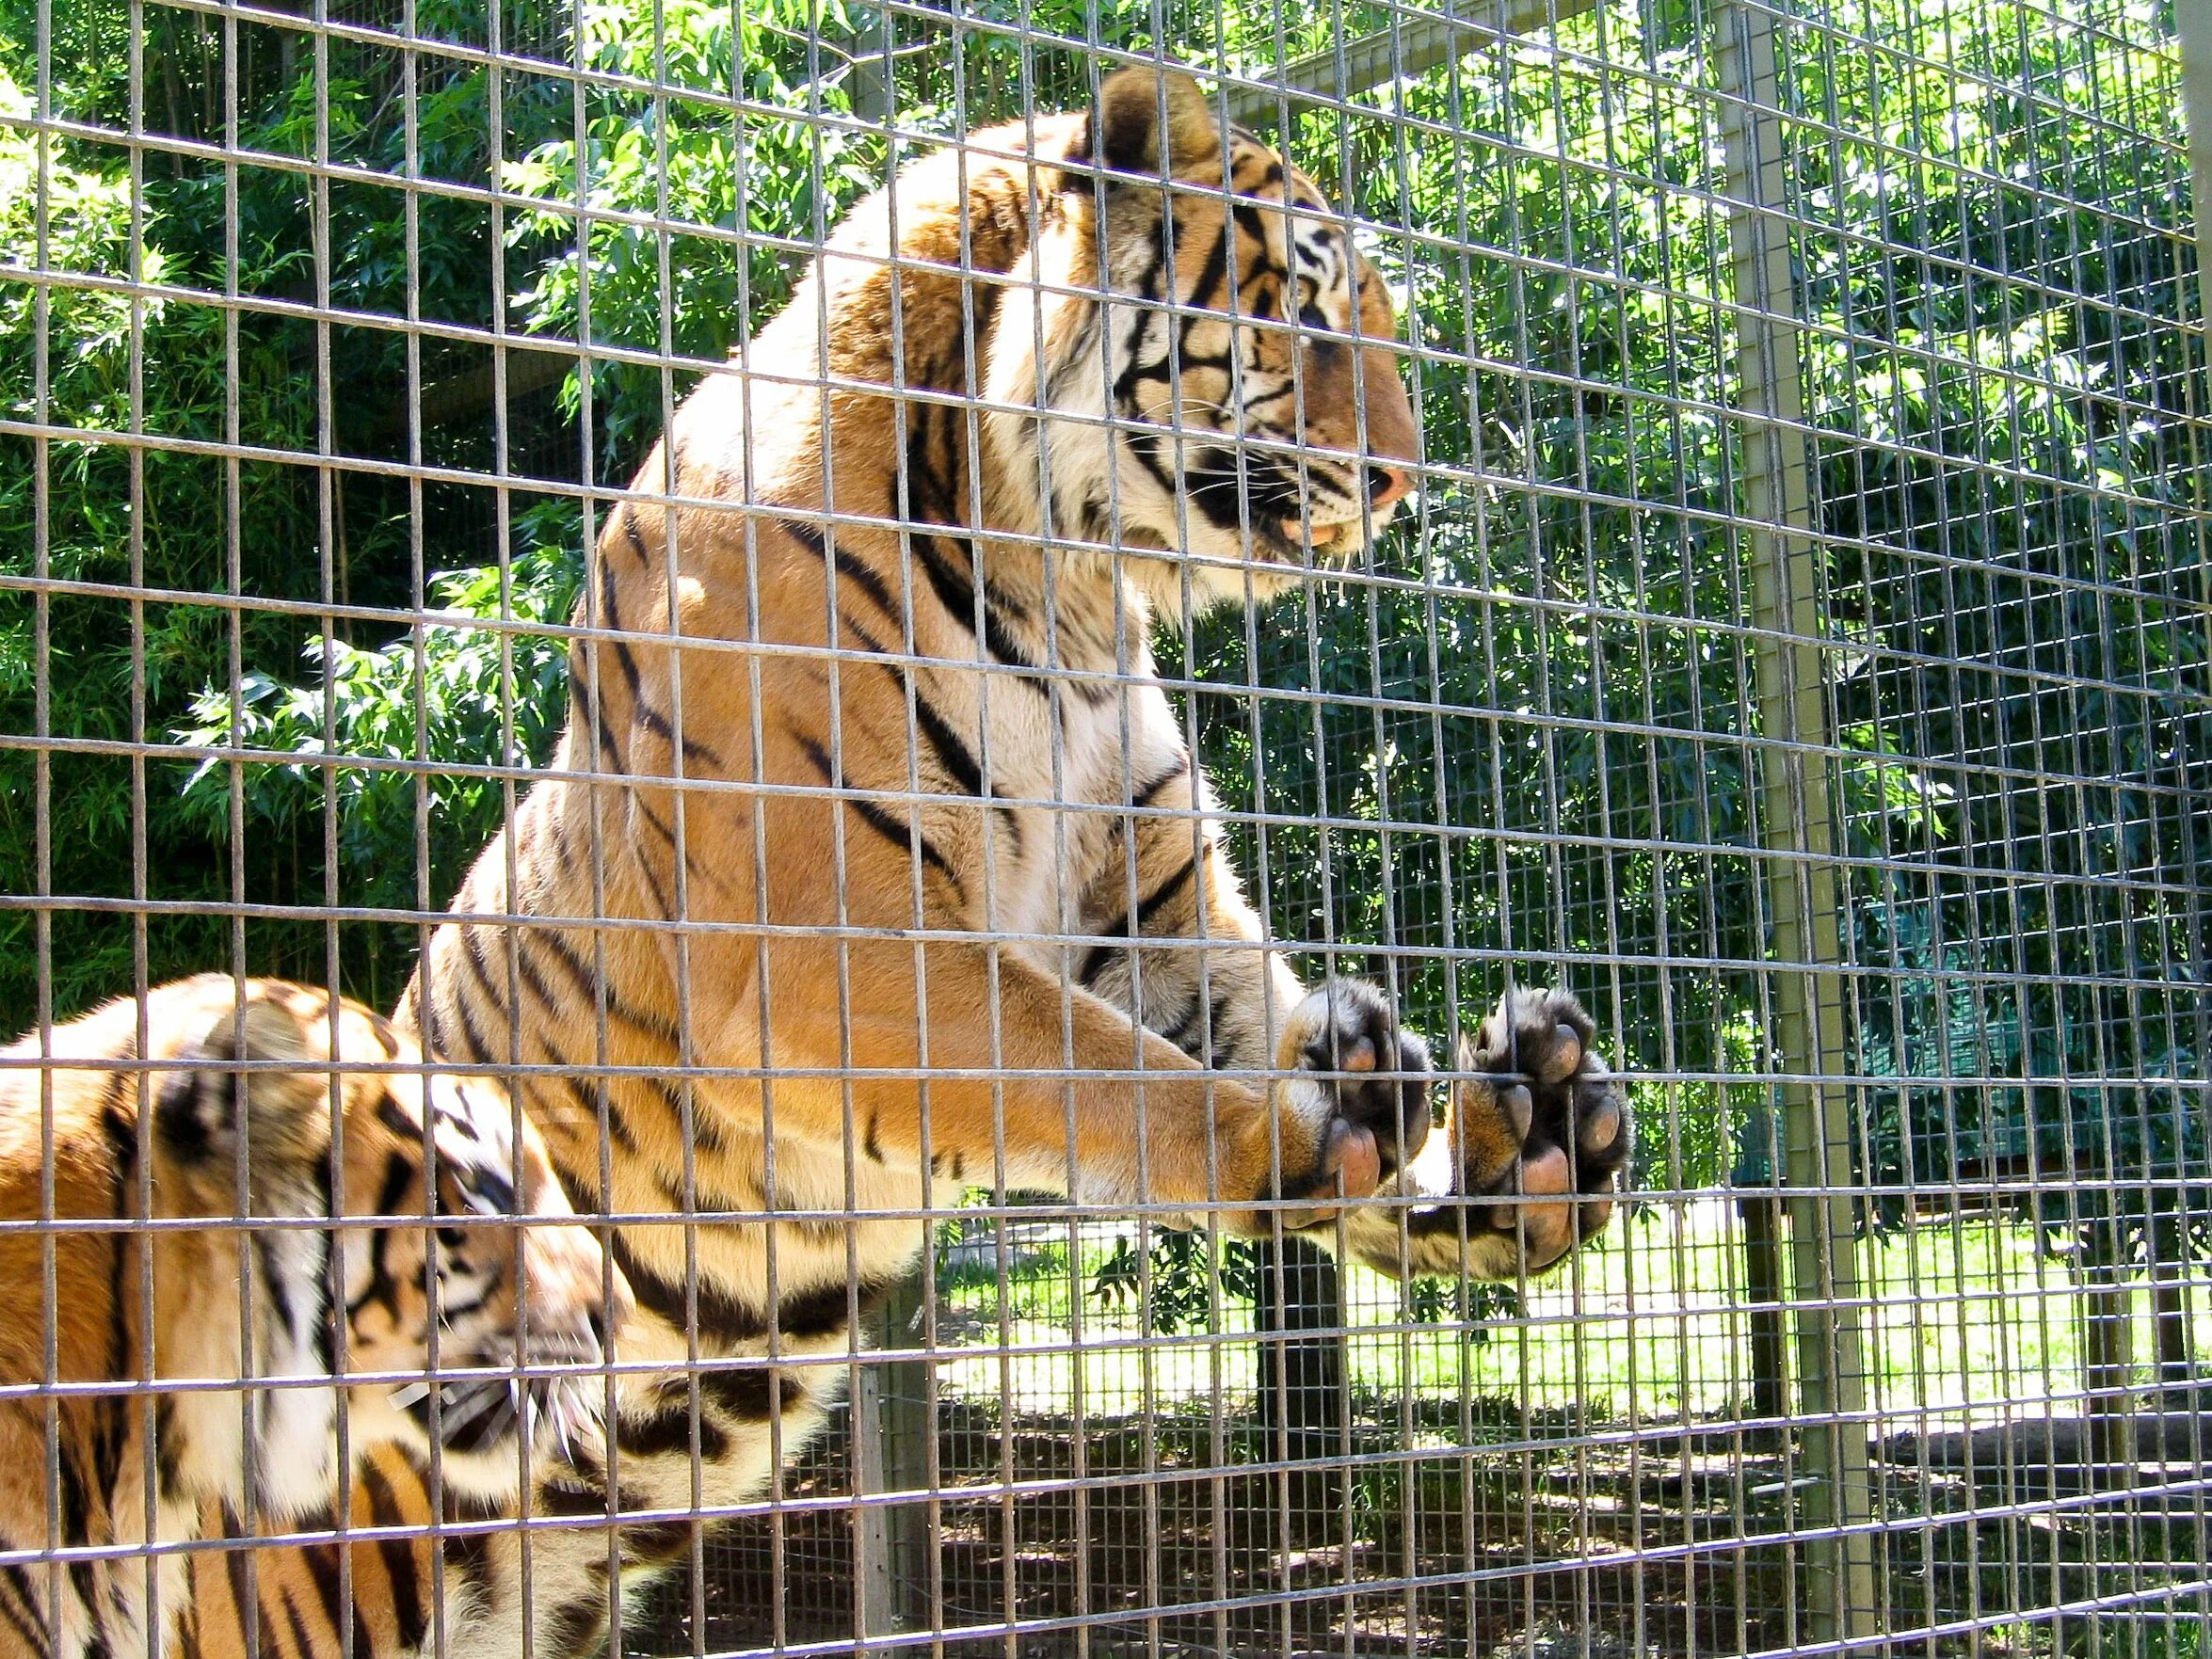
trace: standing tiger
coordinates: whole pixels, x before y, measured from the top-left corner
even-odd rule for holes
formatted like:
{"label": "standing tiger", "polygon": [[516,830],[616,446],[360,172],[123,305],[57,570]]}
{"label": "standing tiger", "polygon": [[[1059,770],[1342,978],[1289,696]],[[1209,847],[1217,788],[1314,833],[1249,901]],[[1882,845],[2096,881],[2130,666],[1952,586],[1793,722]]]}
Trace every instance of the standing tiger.
{"label": "standing tiger", "polygon": [[[599,1379],[517,1378],[514,1367],[602,1363],[597,1319],[627,1300],[590,1233],[576,1224],[534,1130],[520,1137],[505,1092],[448,1076],[425,1077],[414,1042],[359,1006],[282,982],[205,975],[117,1001],[0,1053],[0,1266],[13,1314],[0,1328],[0,1549],[142,1545],[239,1531],[244,1518],[327,1526],[340,1452],[333,1344],[343,1324],[343,1372],[372,1379],[346,1388],[346,1445],[363,1480],[379,1478],[362,1458],[426,1453],[435,1435],[446,1488],[480,1507],[513,1502],[520,1488],[521,1442],[549,1428],[541,1457],[590,1424]],[[8,1659],[122,1658],[192,1648],[206,1592],[187,1595],[184,1554],[84,1555],[56,1570],[20,1562],[0,1568],[0,1653]],[[440,1386],[401,1380],[436,1364]],[[98,1386],[145,1380],[168,1386],[136,1392]],[[299,1224],[241,1230],[239,1217]],[[101,1224],[148,1217],[154,1230]],[[521,1230],[487,1219],[531,1216]]]}
{"label": "standing tiger", "polygon": [[447,1570],[454,1655],[584,1655],[602,1641],[619,1592],[688,1551],[697,1514],[754,1499],[825,1416],[862,1308],[912,1267],[926,1231],[912,1216],[976,1182],[1214,1216],[1241,1233],[1300,1225],[1386,1270],[1509,1276],[1550,1266],[1606,1220],[1630,1127],[1580,1008],[1560,993],[1517,991],[1484,1024],[1435,1128],[1427,1052],[1365,984],[1300,985],[1241,891],[1146,641],[1156,610],[1263,597],[1364,549],[1408,490],[1418,432],[1395,367],[1389,298],[1312,183],[1248,133],[1220,126],[1192,81],[1131,71],[1108,79],[1096,111],[1001,127],[908,167],[846,218],[785,311],[691,396],[603,529],[577,618],[569,725],[552,765],[465,881],[397,1011],[433,1050],[489,1067],[509,1063],[579,1209],[619,1216],[611,1249],[637,1295],[611,1460],[581,1446],[531,1494],[537,1524]]}

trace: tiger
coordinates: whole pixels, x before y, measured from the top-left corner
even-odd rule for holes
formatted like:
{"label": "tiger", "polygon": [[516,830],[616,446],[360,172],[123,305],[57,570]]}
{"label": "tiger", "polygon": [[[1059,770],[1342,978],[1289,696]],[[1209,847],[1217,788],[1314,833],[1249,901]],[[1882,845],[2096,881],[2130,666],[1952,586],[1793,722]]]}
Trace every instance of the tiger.
{"label": "tiger", "polygon": [[[576,1445],[528,1493],[530,1523],[409,1589],[395,1654],[433,1640],[420,1613],[437,1593],[466,1613],[445,1638],[454,1654],[582,1656],[607,1641],[627,1597],[693,1552],[702,1522],[745,1512],[826,1418],[868,1309],[916,1265],[931,1212],[974,1184],[1256,1236],[1298,1232],[1390,1273],[1514,1278],[1553,1267],[1607,1223],[1633,1141],[1627,1098],[1579,1001],[1556,989],[1513,988],[1471,1035],[1462,1076],[1439,1096],[1427,1045],[1364,981],[1299,981],[1246,897],[1147,643],[1153,617],[1261,600],[1365,554],[1413,487],[1420,450],[1387,286],[1312,182],[1250,132],[1220,120],[1188,75],[1132,67],[1105,78],[1091,108],[1000,126],[904,166],[829,235],[783,310],[696,387],[601,524],[572,623],[568,722],[550,762],[458,887],[394,1013],[432,1049],[490,1071],[506,1064],[579,1213],[609,1218],[609,1252],[636,1295],[607,1442]],[[270,1659],[321,1655],[277,1630]]]}
{"label": "tiger", "polygon": [[605,1338],[626,1312],[629,1296],[591,1232],[575,1222],[539,1137],[499,1086],[425,1071],[416,1042],[358,1004],[284,981],[207,974],[115,1000],[0,1052],[0,1284],[14,1314],[0,1325],[0,1654],[11,1659],[155,1655],[195,1648],[186,1552],[149,1553],[248,1523],[326,1524],[341,1472],[341,1419],[348,1462],[403,1448],[419,1464],[436,1444],[445,1489],[481,1509],[517,1500],[525,1442],[548,1455],[595,1431]]}

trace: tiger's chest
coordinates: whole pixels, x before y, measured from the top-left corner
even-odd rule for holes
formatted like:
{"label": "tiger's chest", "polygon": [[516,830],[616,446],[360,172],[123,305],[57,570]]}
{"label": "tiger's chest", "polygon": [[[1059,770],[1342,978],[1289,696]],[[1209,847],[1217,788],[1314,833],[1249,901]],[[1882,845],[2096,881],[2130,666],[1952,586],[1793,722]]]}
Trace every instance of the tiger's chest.
{"label": "tiger's chest", "polygon": [[973,870],[966,919],[979,929],[1005,938],[1044,965],[1058,961],[1054,936],[1087,934],[1103,919],[1087,914],[1083,897],[1123,854],[1132,822],[1131,807],[1162,775],[1182,770],[1184,746],[1171,709],[1145,654],[1123,675],[1098,674],[1023,683],[1008,676],[993,676],[976,725],[987,737],[987,827],[971,816],[963,853]]}

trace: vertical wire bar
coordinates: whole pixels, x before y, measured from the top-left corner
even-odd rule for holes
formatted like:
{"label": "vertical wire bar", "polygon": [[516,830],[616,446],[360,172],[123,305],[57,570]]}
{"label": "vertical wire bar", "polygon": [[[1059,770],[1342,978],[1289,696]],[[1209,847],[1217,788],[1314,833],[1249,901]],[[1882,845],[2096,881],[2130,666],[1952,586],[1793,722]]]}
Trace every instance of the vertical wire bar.
{"label": "vertical wire bar", "polygon": [[[130,760],[131,894],[136,904],[143,907],[150,897],[147,772],[147,646],[145,588],[146,454],[136,445],[129,452],[130,663],[130,737],[137,751]],[[135,290],[146,282],[145,74],[148,34],[143,0],[131,0],[128,29],[130,226],[127,274]],[[125,1215],[143,1221],[152,1216],[151,1077],[142,1071],[134,1080],[136,1164]],[[150,1545],[160,1533],[158,1415],[154,1399],[142,1395],[135,1403],[142,1447],[140,1474],[144,1498],[139,1523]],[[154,1322],[145,1315],[155,1306],[153,1239],[143,1234],[135,1240],[136,1295],[140,1312],[136,1364],[139,1378],[158,1376]],[[129,301],[129,407],[131,433],[142,437],[146,427],[146,309],[142,296],[134,291]],[[142,907],[131,918],[132,994],[136,1003],[136,1053],[148,1054],[148,920]],[[160,1582],[161,1564],[150,1552],[140,1569],[148,1631],[161,1631],[166,1613]],[[120,1272],[114,1293],[123,1293]]]}
{"label": "vertical wire bar", "polygon": [[[33,917],[36,1022],[41,1056],[52,1056],[55,1004],[53,934],[53,663],[51,599],[53,486],[51,443],[47,434],[53,420],[51,289],[41,281],[32,294],[32,411],[39,434],[33,439],[32,573],[40,584],[33,599],[33,879],[38,904]],[[39,1405],[45,1454],[40,1489],[46,1515],[45,1542],[50,1553],[61,1544],[60,1403],[52,1391],[58,1375],[58,1292],[54,1228],[57,1182],[54,1074],[49,1068],[39,1077],[40,1379],[46,1391]],[[38,269],[45,272],[53,261],[54,41],[52,0],[37,0],[33,210],[33,251]],[[61,1629],[63,1569],[51,1561],[40,1578],[48,1629]]]}
{"label": "vertical wire bar", "polygon": [[1867,1376],[1859,1321],[1848,1094],[1839,1080],[1847,1064],[1839,965],[1839,900],[1826,756],[1830,744],[1803,416],[1798,333],[1803,316],[1790,261],[1782,94],[1776,64],[1777,15],[1756,0],[1736,0],[1717,13],[1741,394],[1742,483],[1753,579],[1759,729],[1765,741],[1759,818],[1771,916],[1775,1040],[1786,1077],[1783,1088],[1804,1457],[1814,1476],[1800,1503],[1812,1540],[1807,1589],[1813,1638],[1850,1645],[1877,1634],[1884,1619],[1876,1597],[1868,1466],[1864,1425]]}
{"label": "vertical wire bar", "polygon": [[[398,82],[402,128],[401,183],[406,455],[412,470],[423,467],[427,439],[423,407],[423,220],[420,187],[424,177],[420,55],[412,47],[420,33],[420,0],[401,0]],[[426,915],[436,910],[431,854],[435,780],[426,769],[431,757],[429,633],[425,621],[430,577],[425,483],[417,471],[408,479],[405,516],[407,533],[408,694],[413,724],[411,758],[422,765],[409,794],[416,906]],[[350,1460],[341,1457],[339,1490],[332,1507],[341,1605],[354,1604],[353,1550],[345,1536],[352,1523],[353,1486]],[[441,1541],[431,1552],[435,1589],[428,1634],[438,1652],[445,1652],[450,1623],[443,1590],[445,1552]],[[341,1659],[360,1659],[352,1619],[340,1634]],[[414,928],[418,963],[427,957],[435,930],[425,922]],[[428,1029],[423,1031],[425,1065],[440,1057],[430,1048]],[[615,1421],[611,1399],[605,1402],[604,1421]],[[426,1093],[432,1083],[426,1068],[421,1085]],[[344,1272],[344,1257],[337,1257],[337,1271]],[[518,1111],[521,1087],[515,1085]]]}

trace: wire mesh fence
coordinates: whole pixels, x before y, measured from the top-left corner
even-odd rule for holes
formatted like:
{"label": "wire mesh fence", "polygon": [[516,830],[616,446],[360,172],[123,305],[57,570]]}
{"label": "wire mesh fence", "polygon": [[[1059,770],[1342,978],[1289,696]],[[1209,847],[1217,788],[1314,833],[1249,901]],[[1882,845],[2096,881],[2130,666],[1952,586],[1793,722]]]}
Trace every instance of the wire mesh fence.
{"label": "wire mesh fence", "polygon": [[[7,1009],[4,1410],[21,1466],[0,1476],[0,1650],[293,1654],[842,1651],[2199,1654],[2212,1627],[2206,1538],[2212,684],[2203,330],[2172,18],[2155,0],[1604,0],[1460,8],[523,0],[0,0],[0,761]],[[248,996],[179,1017],[152,988],[201,971],[281,976],[397,1013],[375,1045],[335,1013],[255,1048]],[[514,1184],[408,1188],[348,1158],[375,1089],[398,1091],[430,1163],[477,1168],[435,1124],[478,1124]],[[271,1197],[280,1132],[254,1114],[276,1075],[313,1080],[326,1175]],[[177,1138],[186,1077],[245,1138],[216,1170]],[[1488,1023],[1503,991],[1553,985],[1595,1021]],[[248,1473],[285,1455],[347,1471],[318,1504]],[[356,1377],[303,1452],[278,1433],[335,1367]],[[281,1352],[255,1337],[293,1294],[323,1338]],[[505,1280],[470,1253],[487,1232],[542,1241]],[[201,1232],[237,1245],[201,1278],[162,1252]],[[1380,988],[1314,1012],[1300,991],[1340,974]],[[332,1240],[293,1283],[281,1238]]]}

